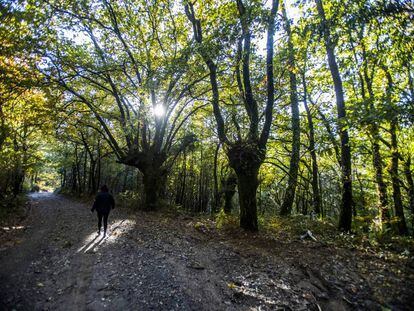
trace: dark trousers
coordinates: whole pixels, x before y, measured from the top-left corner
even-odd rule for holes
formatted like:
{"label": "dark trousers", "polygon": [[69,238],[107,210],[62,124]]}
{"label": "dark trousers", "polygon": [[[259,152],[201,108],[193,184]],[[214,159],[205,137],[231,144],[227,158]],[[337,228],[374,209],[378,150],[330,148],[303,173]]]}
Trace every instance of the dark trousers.
{"label": "dark trousers", "polygon": [[104,231],[106,234],[107,228],[107,224],[109,213],[110,212],[99,212],[97,213],[98,217],[98,231],[100,231],[102,226],[102,220],[103,218],[104,227]]}

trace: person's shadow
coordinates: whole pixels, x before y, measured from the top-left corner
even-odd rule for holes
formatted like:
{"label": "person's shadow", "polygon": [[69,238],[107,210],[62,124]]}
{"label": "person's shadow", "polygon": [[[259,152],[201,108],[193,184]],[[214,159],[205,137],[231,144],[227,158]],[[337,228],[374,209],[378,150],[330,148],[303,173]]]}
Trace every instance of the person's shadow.
{"label": "person's shadow", "polygon": [[82,248],[87,249],[88,249],[90,245],[94,244],[94,242],[98,239],[99,235],[96,235],[94,239],[92,240]]}
{"label": "person's shadow", "polygon": [[[79,248],[78,253],[82,251],[84,252],[82,253],[87,253],[92,250],[94,249],[94,247],[101,245],[101,244],[105,238],[108,238],[108,234],[107,236],[101,236],[101,238],[99,240],[100,235],[96,235],[95,238],[86,244],[80,249]],[[125,220],[126,219],[124,219],[115,226],[116,227],[111,228],[111,232],[113,232],[117,229],[121,227]]]}
{"label": "person's shadow", "polygon": [[125,221],[125,219],[123,220],[116,225],[115,227],[111,228],[111,232],[113,232],[117,229],[121,227],[121,226]]}
{"label": "person's shadow", "polygon": [[88,245],[85,249],[84,252],[85,253],[87,253],[94,250],[96,246],[99,246],[107,236],[102,236],[98,241],[98,237],[100,236],[96,236]]}
{"label": "person's shadow", "polygon": [[102,241],[104,237],[102,237],[102,239],[98,241],[99,235],[96,235],[94,239],[93,239],[89,242],[80,248],[77,252],[78,253],[79,253],[83,251],[85,253],[90,249],[91,249],[94,244],[98,244],[99,243]]}

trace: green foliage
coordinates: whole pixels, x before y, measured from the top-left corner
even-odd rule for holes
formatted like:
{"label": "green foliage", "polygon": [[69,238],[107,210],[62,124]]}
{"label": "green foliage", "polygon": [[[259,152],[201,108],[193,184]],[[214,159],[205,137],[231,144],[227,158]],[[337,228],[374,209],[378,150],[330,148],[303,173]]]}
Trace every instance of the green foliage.
{"label": "green foliage", "polygon": [[225,213],[223,209],[221,209],[219,213],[216,214],[215,219],[216,224],[216,228],[220,230],[233,230],[239,227],[239,223],[238,218],[236,215],[228,214]]}
{"label": "green foliage", "polygon": [[23,195],[14,196],[6,195],[0,202],[0,224],[5,223],[11,218],[24,218],[27,212],[26,207],[27,201],[27,197]]}
{"label": "green foliage", "polygon": [[117,194],[116,198],[117,206],[124,208],[128,208],[130,209],[137,210],[142,209],[142,204],[143,200],[142,198],[142,194],[130,190],[126,190],[128,191],[121,192]]}
{"label": "green foliage", "polygon": [[[222,208],[225,179],[231,172],[223,145],[218,149],[217,128],[210,103],[211,95],[208,71],[198,52],[205,52],[216,64],[221,104],[227,137],[236,142],[248,136],[250,119],[244,108],[243,87],[239,89],[236,74],[238,41],[242,36],[236,1],[197,1],[194,5],[203,28],[203,45],[194,44],[191,26],[184,13],[183,3],[175,0],[110,2],[109,1],[32,1],[2,4],[0,22],[0,193],[6,202],[11,194],[36,185],[43,189],[62,187],[62,191],[92,197],[103,183],[117,195],[120,206],[139,210],[144,200],[143,173],[151,161],[142,164],[142,159],[161,159],[166,184],[164,201],[158,203],[174,211],[207,214]],[[405,215],[412,233],[413,195],[410,191],[409,174],[413,174],[414,136],[413,125],[414,77],[412,56],[414,27],[410,14],[401,10],[386,12],[370,1],[348,1],[326,0],[323,3],[329,28],[333,39],[347,103],[347,118],[342,125],[349,131],[351,139],[355,212],[353,219],[354,239],[347,235],[338,238],[353,244],[385,245],[394,238],[396,224],[391,167],[392,156],[398,153],[400,165],[398,175]],[[295,68],[288,68],[286,35],[279,15],[276,24],[274,64],[276,98],[270,138],[266,148],[266,159],[259,172],[258,202],[261,228],[273,235],[288,235],[293,239],[309,229],[317,236],[328,239],[338,234],[332,226],[339,216],[341,196],[339,137],[332,83],[314,1],[293,3],[285,2],[291,22]],[[300,107],[301,143],[299,172],[292,218],[273,217],[279,212],[287,184],[292,141],[289,104],[289,72],[297,75],[300,106],[306,99],[314,128],[319,183],[323,212],[313,221],[309,215],[313,212],[312,165],[310,142],[310,122],[304,109]],[[251,83],[260,112],[266,104],[265,27],[269,11],[262,1],[244,1],[252,24]],[[381,220],[377,173],[373,160],[373,144],[378,145],[390,221]],[[222,229],[239,227],[237,207],[230,216],[220,212],[215,216],[217,227]],[[166,108],[166,114],[158,119],[151,111],[157,103]],[[397,148],[391,146],[391,124],[396,121]],[[120,163],[130,156],[129,168]]]}
{"label": "green foliage", "polygon": [[265,231],[272,235],[279,237],[284,237],[293,240],[298,239],[302,235],[309,229],[317,239],[327,240],[337,234],[337,230],[335,225],[329,221],[317,219],[314,220],[309,217],[301,215],[295,215],[288,217],[264,217],[260,219],[261,225]]}

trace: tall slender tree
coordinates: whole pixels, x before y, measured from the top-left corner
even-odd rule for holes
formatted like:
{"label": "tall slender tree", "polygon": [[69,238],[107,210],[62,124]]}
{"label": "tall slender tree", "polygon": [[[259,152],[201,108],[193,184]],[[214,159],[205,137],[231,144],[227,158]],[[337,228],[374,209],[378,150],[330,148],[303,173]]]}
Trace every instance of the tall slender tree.
{"label": "tall slender tree", "polygon": [[383,63],[382,67],[386,77],[387,81],[386,94],[386,98],[387,106],[389,110],[389,120],[390,126],[389,130],[391,137],[391,161],[390,172],[393,191],[393,197],[395,213],[397,220],[398,233],[402,235],[408,234],[408,231],[406,223],[403,204],[401,194],[401,181],[399,177],[399,167],[400,155],[398,145],[397,129],[398,125],[398,109],[393,102],[393,95],[394,83],[388,67]]}
{"label": "tall slender tree", "polygon": [[297,83],[295,58],[295,54],[292,37],[292,33],[289,20],[286,11],[285,4],[283,1],[282,6],[282,14],[288,39],[287,40],[288,66],[289,74],[290,96],[291,115],[292,137],[292,148],[289,169],[288,184],[281,208],[280,215],[289,215],[291,212],[295,196],[298,175],[300,155],[300,123],[299,104],[297,90]]}
{"label": "tall slender tree", "polygon": [[308,98],[306,80],[305,73],[303,72],[302,80],[303,88],[303,101],[306,113],[308,123],[309,135],[309,151],[311,155],[312,167],[312,186],[313,198],[312,203],[314,212],[318,215],[322,215],[322,206],[320,190],[319,185],[319,170],[318,166],[316,149],[315,138],[315,133],[313,117],[311,110],[308,104]]}
{"label": "tall slender tree", "polygon": [[340,210],[339,227],[340,229],[347,232],[351,230],[352,220],[353,201],[352,188],[352,177],[351,154],[351,149],[349,137],[344,94],[344,90],[335,54],[335,45],[332,39],[330,27],[327,21],[323,5],[322,0],[315,0],[322,30],[323,38],[327,55],[329,67],[333,82],[336,100],[337,116],[337,120],[341,144],[341,169],[342,189],[341,212]]}
{"label": "tall slender tree", "polygon": [[367,124],[367,133],[370,138],[372,147],[372,161],[375,172],[375,178],[379,201],[379,212],[381,220],[383,226],[389,227],[390,223],[390,216],[387,187],[384,177],[383,160],[381,153],[380,142],[382,140],[379,123],[381,110],[375,108],[376,97],[374,93],[373,85],[377,66],[376,59],[368,56],[366,44],[364,38],[366,28],[365,21],[361,21],[360,25],[352,24],[354,28],[359,27],[357,34],[357,43],[361,50],[358,54],[350,28],[348,29],[349,39],[355,62],[360,67],[358,72],[360,96],[362,105],[366,116],[363,124]]}

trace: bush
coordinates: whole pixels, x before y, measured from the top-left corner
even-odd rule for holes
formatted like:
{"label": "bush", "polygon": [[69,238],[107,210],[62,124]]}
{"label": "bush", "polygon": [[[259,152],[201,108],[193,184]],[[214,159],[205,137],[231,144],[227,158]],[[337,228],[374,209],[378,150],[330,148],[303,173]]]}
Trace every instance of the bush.
{"label": "bush", "polygon": [[219,213],[216,216],[215,220],[217,229],[232,229],[239,228],[239,221],[237,216],[236,215],[226,214],[222,208]]}
{"label": "bush", "polygon": [[39,192],[40,191],[40,187],[36,184],[34,185],[33,185],[30,191],[30,192],[34,193],[32,192]]}
{"label": "bush", "polygon": [[22,217],[26,214],[26,210],[25,208],[27,201],[27,197],[24,195],[20,195],[16,197],[9,195],[11,196],[6,196],[1,200],[0,201],[0,221],[4,221],[8,219],[9,217],[13,216]]}
{"label": "bush", "polygon": [[143,199],[140,193],[134,191],[128,190],[127,191],[119,193],[116,198],[116,204],[117,206],[121,206],[122,208],[137,209],[142,209],[143,205],[143,203],[142,205]]}
{"label": "bush", "polygon": [[286,237],[284,238],[297,239],[308,230],[310,230],[316,238],[320,238],[324,239],[329,238],[337,234],[337,231],[335,225],[326,220],[312,219],[310,217],[302,215],[296,215],[288,217],[270,216],[263,218],[259,219],[259,222],[265,231],[273,235]]}

